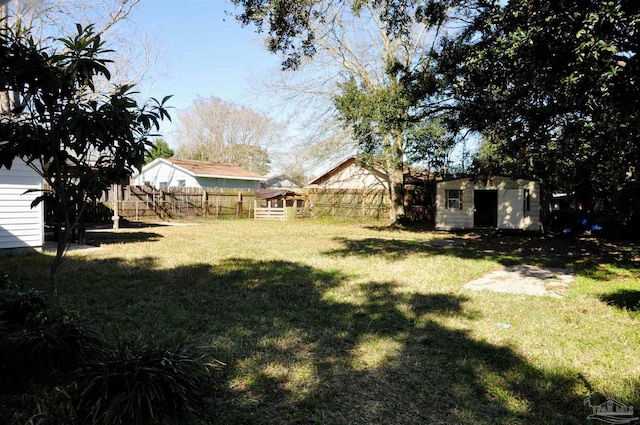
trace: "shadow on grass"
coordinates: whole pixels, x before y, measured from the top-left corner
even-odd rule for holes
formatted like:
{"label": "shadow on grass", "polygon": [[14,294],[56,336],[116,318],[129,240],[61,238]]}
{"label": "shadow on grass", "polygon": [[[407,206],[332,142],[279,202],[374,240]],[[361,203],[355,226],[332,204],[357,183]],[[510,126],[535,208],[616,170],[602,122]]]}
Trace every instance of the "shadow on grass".
{"label": "shadow on grass", "polygon": [[422,240],[395,238],[369,238],[355,239],[342,237],[334,239],[342,246],[324,253],[330,256],[379,256],[391,261],[401,260],[410,255],[444,255],[472,259],[489,259],[497,261],[504,265],[526,264],[549,267],[557,267],[578,269],[587,268],[598,262],[615,262],[619,266],[625,268],[637,268],[638,264],[634,262],[637,251],[626,243],[619,243],[594,239],[584,239],[515,235],[473,234],[469,233],[443,240],[426,239]]}
{"label": "shadow on grass", "polygon": [[621,290],[609,294],[605,294],[600,297],[601,301],[602,301],[609,305],[616,307],[620,309],[638,312],[640,311],[640,291],[636,290]]}
{"label": "shadow on grass", "polygon": [[404,294],[393,281],[371,282],[346,289],[358,302],[348,302],[337,295],[349,283],[348,276],[289,261],[255,261],[244,258],[227,259],[215,265],[204,264],[160,270],[152,257],[133,264],[117,259],[89,261],[79,258],[66,258],[63,288],[67,302],[108,335],[141,335],[145,338],[167,338],[179,333],[193,344],[210,347],[212,355],[228,365],[218,375],[218,395],[212,402],[211,422],[229,424],[404,424],[583,423],[587,413],[581,403],[590,384],[573,373],[540,371],[509,349],[477,340],[464,331],[445,327],[441,322],[458,316],[473,320],[473,313],[466,310],[467,297],[453,294]]}
{"label": "shadow on grass", "polygon": [[87,233],[86,239],[88,244],[96,246],[127,243],[144,242],[151,242],[158,241],[164,237],[156,232],[140,231],[132,231],[120,232],[108,231],[104,231],[92,231]]}

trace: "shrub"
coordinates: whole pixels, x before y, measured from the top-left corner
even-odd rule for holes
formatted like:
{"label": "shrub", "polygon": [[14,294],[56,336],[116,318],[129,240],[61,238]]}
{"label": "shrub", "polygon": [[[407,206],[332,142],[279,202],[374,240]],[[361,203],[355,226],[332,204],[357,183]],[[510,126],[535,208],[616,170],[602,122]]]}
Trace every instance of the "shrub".
{"label": "shrub", "polygon": [[43,292],[35,290],[22,291],[8,290],[0,290],[0,321],[6,322],[7,326],[19,327],[24,326],[27,321],[31,318],[45,310],[47,305]]}
{"label": "shrub", "polygon": [[80,391],[77,407],[78,412],[88,423],[103,424],[128,424],[183,423],[190,418],[196,418],[206,405],[211,391],[211,382],[212,366],[185,350],[181,349],[173,351],[145,346],[125,345],[115,350],[103,361],[90,363],[77,371],[76,376]]}
{"label": "shrub", "polygon": [[41,312],[22,328],[8,333],[6,337],[6,348],[0,352],[0,357],[7,371],[7,376],[21,383],[31,380],[39,381],[72,371],[91,359],[101,356],[104,349],[104,345],[100,336],[83,323],[75,321],[67,316],[57,313],[50,315],[45,312]]}
{"label": "shrub", "polygon": [[19,291],[6,289],[0,291],[0,335],[2,339],[0,346],[0,368],[10,384],[13,378],[23,384],[31,380],[41,380],[60,373],[65,373],[75,369],[89,359],[101,354],[104,345],[100,337],[85,324],[73,319],[60,309],[48,309],[44,294],[35,290]]}
{"label": "shrub", "polygon": [[70,387],[46,385],[33,385],[23,394],[19,397],[14,397],[13,404],[9,403],[6,407],[11,409],[10,414],[3,416],[0,412],[0,421],[4,420],[4,423],[15,425],[70,425],[79,424],[76,420],[75,408],[72,396],[74,388],[73,383]]}
{"label": "shrub", "polygon": [[60,309],[48,309],[43,294],[37,291],[12,291],[0,289],[0,423],[93,424],[184,424],[190,419],[196,419],[205,408],[212,390],[212,377],[213,367],[191,351],[179,348],[173,350],[132,343],[121,343],[116,349],[107,349],[103,339],[87,325],[70,317]]}

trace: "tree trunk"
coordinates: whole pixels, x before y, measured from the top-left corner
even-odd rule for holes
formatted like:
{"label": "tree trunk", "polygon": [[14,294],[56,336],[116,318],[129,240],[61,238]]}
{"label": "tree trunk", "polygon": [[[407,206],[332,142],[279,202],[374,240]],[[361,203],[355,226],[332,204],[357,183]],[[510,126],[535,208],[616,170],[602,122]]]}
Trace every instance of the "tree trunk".
{"label": "tree trunk", "polygon": [[60,268],[70,235],[71,230],[66,225],[64,230],[59,231],[58,236],[56,254],[50,266],[50,277],[49,300],[49,306],[52,308],[57,307],[59,303],[59,274]]}
{"label": "tree trunk", "polygon": [[[74,228],[77,226],[78,220],[74,213],[71,211],[71,207],[64,197],[60,199],[60,209],[61,219],[57,221],[60,226],[65,226],[58,233],[56,254],[50,266],[50,270],[49,307],[54,308],[60,304],[59,289],[59,277],[60,267],[62,263],[73,234]],[[60,193],[64,193],[64,189],[60,189]]]}
{"label": "tree trunk", "polygon": [[399,221],[403,219],[405,215],[404,188],[404,162],[403,135],[400,131],[398,134],[393,135],[392,146],[392,152],[388,161],[387,172],[389,176],[390,206],[389,216],[390,220],[390,225],[394,225]]}

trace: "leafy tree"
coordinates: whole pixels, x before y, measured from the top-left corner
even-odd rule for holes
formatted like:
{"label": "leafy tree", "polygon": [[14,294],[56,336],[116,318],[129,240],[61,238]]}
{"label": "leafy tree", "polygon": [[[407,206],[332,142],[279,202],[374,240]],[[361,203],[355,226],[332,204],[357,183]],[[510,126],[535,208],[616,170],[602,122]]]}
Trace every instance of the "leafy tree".
{"label": "leafy tree", "polygon": [[58,48],[41,48],[28,32],[10,32],[0,38],[0,86],[6,89],[12,98],[19,98],[19,108],[0,114],[0,166],[9,169],[15,159],[21,158],[45,180],[51,190],[38,198],[37,203],[49,197],[57,211],[57,223],[61,226],[56,255],[52,263],[50,290],[52,304],[57,302],[59,291],[59,268],[73,231],[77,226],[88,201],[97,196],[112,184],[128,178],[135,168],[142,168],[146,148],[151,146],[150,137],[152,132],[158,129],[160,120],[169,117],[164,105],[168,97],[159,102],[153,99],[142,105],[137,105],[131,85],[116,86],[109,92],[98,91],[94,81],[98,78],[109,80],[108,60],[103,57],[107,53],[100,36],[95,34],[92,26],[84,27],[78,25],[76,36],[59,40]]}
{"label": "leafy tree", "polygon": [[170,158],[174,156],[175,152],[170,148],[168,144],[164,138],[157,138],[152,142],[153,146],[147,153],[145,156],[145,163],[148,163],[156,159],[161,158]]}
{"label": "leafy tree", "polygon": [[[536,177],[549,184],[553,190],[574,192],[586,208],[610,210],[619,189],[629,183],[630,168],[637,167],[640,159],[640,88],[638,56],[640,23],[640,4],[632,0],[571,2],[539,0],[511,0],[504,5],[494,4],[488,5],[462,37],[448,44],[443,62],[443,72],[449,75],[456,90],[461,123],[488,135],[491,168]],[[628,209],[617,211],[625,221],[634,212]]]}
{"label": "leafy tree", "polygon": [[469,2],[453,0],[440,1],[338,0],[234,0],[242,9],[239,19],[244,24],[255,24],[259,31],[268,30],[267,45],[270,50],[284,54],[283,68],[298,69],[312,57],[326,66],[322,79],[336,82],[335,106],[346,126],[350,129],[358,144],[359,151],[383,166],[390,179],[390,220],[393,224],[404,215],[403,174],[407,150],[411,146],[423,120],[434,118],[447,109],[446,93],[435,70],[434,56],[440,50],[438,40],[447,30],[445,26],[464,14]]}
{"label": "leafy tree", "polygon": [[197,99],[192,106],[182,111],[178,117],[177,136],[181,143],[177,153],[180,158],[206,161],[231,163],[242,167],[254,172],[264,174],[269,171],[270,158],[267,149],[275,144],[281,134],[279,126],[266,116],[252,109],[234,104],[215,97]]}
{"label": "leafy tree", "polygon": [[418,123],[408,135],[412,142],[408,147],[406,153],[408,163],[418,163],[433,173],[443,176],[447,175],[451,173],[452,161],[451,157],[452,151],[457,143],[455,136],[449,129],[441,117],[432,120]]}

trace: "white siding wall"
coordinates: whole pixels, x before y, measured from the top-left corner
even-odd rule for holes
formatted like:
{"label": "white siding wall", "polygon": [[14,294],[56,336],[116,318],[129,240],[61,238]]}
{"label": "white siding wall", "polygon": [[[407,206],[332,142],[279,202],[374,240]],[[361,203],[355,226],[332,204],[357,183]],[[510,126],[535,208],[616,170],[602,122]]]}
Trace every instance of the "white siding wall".
{"label": "white siding wall", "polygon": [[331,189],[388,189],[388,183],[382,178],[377,176],[368,170],[352,163],[350,166],[337,173],[328,180],[318,185],[324,188]]}
{"label": "white siding wall", "polygon": [[44,219],[42,203],[32,209],[31,202],[43,193],[37,192],[24,193],[30,189],[43,189],[43,183],[41,177],[20,160],[15,160],[10,171],[4,168],[0,168],[0,250],[27,248],[41,248],[44,240]]}
{"label": "white siding wall", "polygon": [[523,224],[525,219],[523,206],[524,200],[524,194],[522,189],[506,189],[498,192],[498,227],[505,229],[520,229]]}
{"label": "white siding wall", "polygon": [[201,187],[200,183],[196,179],[196,178],[180,170],[166,164],[159,162],[159,163],[137,176],[135,180],[136,185],[140,185],[141,186],[148,182],[155,188],[160,188],[161,183],[166,183],[168,187],[174,187],[179,186],[179,181],[184,179],[186,187]]}
{"label": "white siding wall", "polygon": [[[260,189],[260,180],[247,180],[239,178],[195,177],[180,169],[164,163],[158,162],[157,164],[141,173],[134,180],[135,184],[141,186],[147,182],[153,187],[157,189],[164,187],[177,187],[181,186],[190,187],[213,188],[231,188],[254,189]],[[182,180],[185,184],[179,184]]]}
{"label": "white siding wall", "polygon": [[[473,186],[469,180],[458,180],[437,183],[436,202],[436,229],[444,230],[459,229],[469,229],[473,228]],[[447,208],[446,190],[462,190],[462,209],[457,209]]]}
{"label": "white siding wall", "polygon": [[[498,190],[498,227],[501,229],[537,231],[541,230],[540,214],[541,210],[541,190],[538,182],[523,179],[515,180],[509,179],[502,177],[496,177],[492,183]],[[525,205],[524,202],[525,190],[528,190],[530,199],[529,210],[524,209]]]}

